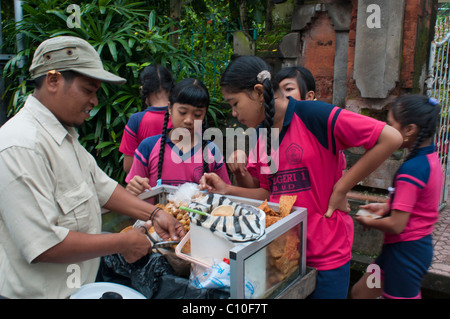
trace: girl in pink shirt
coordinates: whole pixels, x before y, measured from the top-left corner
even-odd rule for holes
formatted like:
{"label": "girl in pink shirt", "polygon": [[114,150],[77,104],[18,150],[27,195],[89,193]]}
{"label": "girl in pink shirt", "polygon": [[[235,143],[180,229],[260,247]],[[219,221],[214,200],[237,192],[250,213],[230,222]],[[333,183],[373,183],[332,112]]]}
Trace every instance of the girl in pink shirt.
{"label": "girl in pink shirt", "polygon": [[[207,127],[204,119],[210,103],[208,90],[201,81],[194,79],[185,79],[177,83],[170,96],[170,104],[164,118],[162,134],[146,138],[139,145],[135,153],[133,164],[126,179],[127,185],[126,189],[137,195],[148,189],[157,185],[163,184],[176,186],[188,182],[198,183],[204,172],[216,172],[226,183],[230,183],[228,175],[221,152],[215,143],[203,139],[203,133]],[[172,120],[173,129],[168,129],[169,114]]]}
{"label": "girl in pink shirt", "polygon": [[[307,68],[300,66],[293,66],[281,69],[275,76],[275,80],[279,83],[280,90],[286,97],[290,96],[297,100],[315,100],[315,93],[316,87],[315,80],[311,72]],[[250,188],[259,187],[259,178],[256,177],[256,174],[250,174],[247,169],[247,156],[244,150],[237,149],[227,160],[227,166],[230,173],[235,175],[237,186]],[[345,157],[342,155],[343,163],[343,167],[345,167]]]}
{"label": "girl in pink shirt", "polygon": [[432,262],[433,251],[431,234],[439,216],[439,205],[443,183],[443,173],[439,158],[436,152],[433,140],[439,118],[440,107],[437,100],[419,95],[407,95],[396,99],[388,113],[388,122],[402,134],[404,141],[401,148],[407,148],[410,152],[394,178],[394,188],[388,203],[373,203],[361,207],[371,212],[385,217],[377,219],[359,216],[355,216],[356,220],[366,227],[376,228],[384,232],[384,243],[381,253],[375,261],[383,273],[384,285],[372,288],[367,285],[367,281],[373,274],[368,271],[352,289],[352,298],[374,298],[378,297],[389,298],[415,299],[421,297],[420,290],[422,280]]}
{"label": "girl in pink shirt", "polygon": [[[128,173],[132,165],[134,153],[138,146],[145,138],[160,134],[164,120],[164,116],[168,108],[169,96],[174,85],[174,81],[171,72],[165,67],[158,65],[151,65],[144,68],[140,76],[141,88],[142,105],[147,107],[145,110],[132,114],[129,119],[126,125],[123,133],[119,151],[124,154],[123,167],[125,172]],[[168,127],[173,127],[169,118]]]}
{"label": "girl in pink shirt", "polygon": [[[225,184],[213,173],[204,174],[200,187],[210,191],[227,195],[234,195],[278,202],[282,194],[297,195],[296,206],[307,208],[307,265],[319,269],[318,280],[312,298],[346,298],[349,282],[351,250],[353,237],[353,222],[348,213],[350,208],[345,195],[350,189],[387,159],[401,145],[401,136],[396,130],[379,121],[318,101],[299,101],[292,98],[286,98],[278,88],[276,81],[271,80],[272,75],[268,65],[260,58],[253,56],[241,56],[232,61],[223,74],[221,80],[222,95],[232,108],[232,114],[243,124],[249,127],[266,129],[267,135],[261,134],[249,157],[249,161],[260,180],[259,188],[244,188]],[[343,176],[342,169],[341,150],[356,146],[364,146],[368,151]]]}

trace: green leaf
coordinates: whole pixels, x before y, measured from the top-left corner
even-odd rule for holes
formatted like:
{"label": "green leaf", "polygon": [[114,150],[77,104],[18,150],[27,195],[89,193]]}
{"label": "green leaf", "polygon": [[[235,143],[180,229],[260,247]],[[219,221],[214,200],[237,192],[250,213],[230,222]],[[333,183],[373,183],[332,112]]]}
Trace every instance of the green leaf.
{"label": "green leaf", "polygon": [[114,41],[111,40],[107,42],[107,44],[109,48],[109,50],[114,61],[117,62],[117,52],[116,45]]}

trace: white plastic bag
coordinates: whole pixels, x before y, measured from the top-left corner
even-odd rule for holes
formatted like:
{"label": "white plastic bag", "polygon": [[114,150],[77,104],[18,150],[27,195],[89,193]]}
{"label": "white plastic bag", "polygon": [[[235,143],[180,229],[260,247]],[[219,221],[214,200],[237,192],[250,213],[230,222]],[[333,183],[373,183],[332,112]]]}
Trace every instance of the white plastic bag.
{"label": "white plastic bag", "polygon": [[[190,284],[197,288],[202,289],[221,289],[230,287],[230,265],[224,261],[215,260],[212,266],[207,268],[197,264],[192,263],[191,272],[189,280]],[[256,289],[255,284],[247,280],[245,282],[245,298],[250,299],[255,292]]]}

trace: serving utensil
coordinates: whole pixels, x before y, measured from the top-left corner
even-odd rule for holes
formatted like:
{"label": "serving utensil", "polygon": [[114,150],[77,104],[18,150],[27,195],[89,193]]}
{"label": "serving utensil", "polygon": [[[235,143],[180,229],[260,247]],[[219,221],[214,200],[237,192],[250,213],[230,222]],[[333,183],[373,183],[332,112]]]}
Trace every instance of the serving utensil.
{"label": "serving utensil", "polygon": [[208,214],[204,212],[187,207],[181,206],[178,208],[185,211],[187,211],[199,214],[204,216],[208,216]]}

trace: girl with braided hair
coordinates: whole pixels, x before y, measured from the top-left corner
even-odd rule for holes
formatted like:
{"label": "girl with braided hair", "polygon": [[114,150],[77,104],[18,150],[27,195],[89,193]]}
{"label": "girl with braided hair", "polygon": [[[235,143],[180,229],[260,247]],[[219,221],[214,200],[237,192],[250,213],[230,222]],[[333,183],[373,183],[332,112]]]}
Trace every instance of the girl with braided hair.
{"label": "girl with braided hair", "polygon": [[[279,202],[281,195],[297,195],[295,206],[307,208],[307,265],[318,269],[318,277],[315,290],[310,298],[346,298],[349,284],[351,251],[353,236],[353,219],[347,214],[350,210],[345,194],[386,160],[401,145],[401,137],[398,131],[382,122],[320,101],[299,101],[283,95],[276,82],[272,80],[269,67],[261,58],[253,56],[241,56],[231,62],[221,77],[221,88],[224,99],[231,105],[233,115],[242,123],[249,127],[266,129],[267,137],[261,134],[249,156],[248,170],[259,179],[259,188],[246,188],[223,183],[218,176],[211,173],[205,173],[199,187],[216,193],[246,197],[273,202]],[[367,150],[359,160],[343,175],[341,150],[362,145]],[[250,156],[252,152],[258,155],[261,150],[268,152],[260,157]],[[265,140],[275,142],[265,144]]]}
{"label": "girl with braided hair", "polygon": [[365,227],[378,229],[384,232],[384,242],[381,253],[375,261],[383,273],[383,285],[377,288],[369,288],[366,281],[373,273],[367,272],[352,288],[352,298],[375,298],[379,297],[388,298],[416,299],[421,297],[420,290],[422,280],[431,264],[433,255],[432,234],[433,228],[439,217],[439,204],[443,183],[443,171],[433,142],[439,118],[440,107],[436,99],[418,95],[404,95],[393,102],[388,114],[388,123],[400,132],[403,138],[402,148],[407,148],[409,152],[404,162],[395,174],[393,184],[394,188],[388,203],[372,203],[360,207],[384,218],[369,218],[355,215],[355,219]]}
{"label": "girl with braided hair", "polygon": [[[283,68],[275,75],[275,79],[279,86],[280,91],[287,97],[290,96],[297,100],[314,100],[316,88],[315,80],[311,72],[307,68],[300,66],[293,66]],[[227,162],[228,171],[235,176],[237,186],[240,186],[250,188],[259,186],[259,179],[248,172],[247,167],[247,156],[244,150],[236,149],[228,159]],[[345,157],[342,155],[343,164],[343,168],[345,168]]]}
{"label": "girl with braided hair", "polygon": [[[124,154],[123,167],[124,171],[128,173],[132,165],[134,153],[139,144],[146,138],[161,133],[164,116],[168,108],[169,96],[174,85],[174,81],[171,72],[166,68],[160,65],[150,65],[145,67],[140,76],[142,107],[148,107],[144,110],[131,115],[124,130],[119,151]],[[170,120],[167,127],[172,127]]]}
{"label": "girl with braided hair", "polygon": [[[214,172],[223,179],[226,183],[230,183],[223,156],[216,144],[203,138],[203,134],[207,128],[205,118],[210,102],[208,90],[200,80],[190,78],[181,80],[172,90],[169,100],[170,104],[164,118],[162,134],[146,138],[138,147],[135,153],[133,164],[129,173],[126,178],[127,185],[126,189],[137,195],[160,184],[177,186],[187,182],[198,183],[204,172]],[[173,129],[168,129],[169,115],[172,119]]]}

